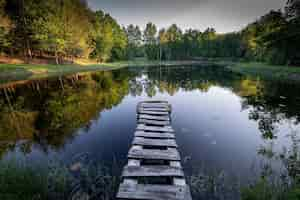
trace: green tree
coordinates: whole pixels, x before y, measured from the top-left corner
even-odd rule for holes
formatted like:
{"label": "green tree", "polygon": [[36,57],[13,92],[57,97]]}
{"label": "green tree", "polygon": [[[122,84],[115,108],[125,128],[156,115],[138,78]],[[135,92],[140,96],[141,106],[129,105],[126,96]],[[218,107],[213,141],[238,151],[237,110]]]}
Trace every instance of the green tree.
{"label": "green tree", "polygon": [[126,31],[128,43],[127,49],[128,53],[128,57],[132,59],[132,58],[137,57],[143,56],[143,52],[141,51],[142,39],[142,34],[140,29],[139,26],[135,26],[131,24],[127,27]]}
{"label": "green tree", "polygon": [[166,53],[167,57],[167,59],[179,59],[182,55],[181,56],[181,51],[182,33],[181,29],[175,24],[173,24],[168,28],[166,32],[166,36],[168,52]]}
{"label": "green tree", "polygon": [[5,11],[6,1],[7,0],[0,0],[0,53],[2,53],[6,52],[12,48],[11,45],[11,39],[10,34],[9,34],[12,27],[12,23]]}
{"label": "green tree", "polygon": [[158,59],[159,47],[158,49],[156,34],[157,34],[157,30],[156,25],[150,22],[146,25],[146,29],[144,31],[143,38],[144,36],[145,50],[146,54],[148,58],[148,59],[155,60],[153,59]]}

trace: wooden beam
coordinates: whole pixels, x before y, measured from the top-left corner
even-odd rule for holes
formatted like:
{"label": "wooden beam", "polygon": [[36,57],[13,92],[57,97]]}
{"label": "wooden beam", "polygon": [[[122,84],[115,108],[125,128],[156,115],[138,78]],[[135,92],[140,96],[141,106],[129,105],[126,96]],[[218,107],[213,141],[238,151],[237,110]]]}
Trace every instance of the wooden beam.
{"label": "wooden beam", "polygon": [[177,148],[177,145],[174,139],[151,139],[139,137],[135,137],[133,143],[133,145],[150,146],[156,147],[154,146],[163,147],[172,147]]}
{"label": "wooden beam", "polygon": [[168,121],[160,121],[152,120],[142,119],[138,119],[138,123],[141,124],[151,125],[162,126],[169,126],[170,124],[170,122]]}
{"label": "wooden beam", "polygon": [[186,195],[188,188],[189,187],[184,186],[162,185],[150,185],[136,184],[138,185],[130,184],[124,184],[124,183],[120,185],[119,191],[117,195],[117,198],[125,199],[146,200],[188,200],[186,199]]}
{"label": "wooden beam", "polygon": [[135,134],[136,137],[154,138],[158,138],[173,139],[175,138],[175,135],[173,133],[169,133],[165,132],[166,133],[152,132],[136,131]]}
{"label": "wooden beam", "polygon": [[162,116],[160,115],[165,116],[169,116],[169,113],[167,112],[151,111],[146,111],[140,110],[139,113],[142,114],[155,115],[157,115]]}
{"label": "wooden beam", "polygon": [[128,157],[128,158],[137,159],[144,159],[159,160],[176,161],[180,161],[180,156],[177,150],[173,148],[168,148],[167,150],[149,149],[143,149],[135,148],[135,146],[134,146],[129,150]]}
{"label": "wooden beam", "polygon": [[162,121],[170,121],[170,117],[168,116],[162,116],[148,115],[140,114],[142,115],[138,115],[138,118],[141,119],[153,120]]}
{"label": "wooden beam", "polygon": [[167,176],[176,177],[184,177],[184,174],[181,168],[169,166],[157,165],[153,165],[155,166],[126,166],[123,171],[122,176],[127,178],[140,177],[169,177]]}
{"label": "wooden beam", "polygon": [[146,126],[142,124],[140,124],[138,125],[136,130],[146,131],[155,132],[167,132],[172,133],[175,131],[171,128],[173,127],[167,126],[160,127],[156,126]]}

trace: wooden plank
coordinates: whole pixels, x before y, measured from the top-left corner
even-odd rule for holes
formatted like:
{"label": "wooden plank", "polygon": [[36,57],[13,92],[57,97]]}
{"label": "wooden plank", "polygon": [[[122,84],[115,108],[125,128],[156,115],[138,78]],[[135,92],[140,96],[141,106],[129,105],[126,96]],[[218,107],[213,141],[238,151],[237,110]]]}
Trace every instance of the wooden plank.
{"label": "wooden plank", "polygon": [[139,103],[162,103],[169,104],[168,101],[162,100],[151,100],[147,101],[143,101]]}
{"label": "wooden plank", "polygon": [[172,127],[168,126],[159,127],[157,126],[148,126],[141,124],[139,124],[136,129],[137,130],[145,131],[160,132],[168,132],[173,133],[174,131]]}
{"label": "wooden plank", "polygon": [[177,148],[177,145],[174,139],[151,139],[139,137],[135,137],[133,143],[133,145],[149,146],[153,146],[153,147],[157,146],[162,147],[172,147]]}
{"label": "wooden plank", "polygon": [[183,186],[163,185],[151,185],[135,184],[137,185],[131,184],[124,184],[124,183],[120,185],[119,191],[117,195],[117,198],[125,199],[146,200],[185,200],[185,198],[188,187]]}
{"label": "wooden plank", "polygon": [[173,180],[173,184],[176,185],[185,186],[186,184],[186,182],[184,178],[174,178]]}
{"label": "wooden plank", "polygon": [[169,116],[169,112],[165,112],[153,111],[146,111],[140,110],[139,113],[140,114],[155,115],[160,115]]}
{"label": "wooden plank", "polygon": [[138,106],[149,107],[149,106],[160,107],[171,107],[170,104],[166,103],[158,103],[144,102],[140,102],[142,103],[138,104]]}
{"label": "wooden plank", "polygon": [[142,114],[137,116],[139,117],[137,118],[142,119],[152,120],[163,121],[170,121],[170,117],[168,116],[161,116],[147,115]]}
{"label": "wooden plank", "polygon": [[165,112],[169,112],[170,110],[171,109],[165,108],[159,108],[151,107],[147,108],[143,107],[139,107],[139,109],[137,110],[142,111],[152,111]]}
{"label": "wooden plank", "polygon": [[143,149],[135,148],[135,146],[134,146],[129,150],[128,157],[128,158],[137,159],[144,159],[161,160],[176,161],[180,161],[180,156],[177,150],[172,148],[167,149],[167,150],[149,149]]}
{"label": "wooden plank", "polygon": [[142,119],[138,119],[138,123],[140,124],[153,125],[162,126],[166,126],[170,125],[170,121],[160,121],[152,120]]}
{"label": "wooden plank", "polygon": [[140,177],[184,177],[184,174],[181,168],[176,167],[159,165],[154,165],[156,166],[126,166],[123,171],[122,176],[127,178]]}
{"label": "wooden plank", "polygon": [[171,139],[175,139],[175,135],[172,133],[164,133],[152,132],[136,131],[135,134],[136,137],[154,138],[160,138]]}

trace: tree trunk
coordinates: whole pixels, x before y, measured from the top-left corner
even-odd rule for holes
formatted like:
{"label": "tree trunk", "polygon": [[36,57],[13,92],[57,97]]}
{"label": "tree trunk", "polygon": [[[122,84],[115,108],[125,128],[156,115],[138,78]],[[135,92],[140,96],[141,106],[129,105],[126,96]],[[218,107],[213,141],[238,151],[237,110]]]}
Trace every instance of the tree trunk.
{"label": "tree trunk", "polygon": [[59,65],[59,59],[57,51],[55,51],[55,55],[56,65]]}

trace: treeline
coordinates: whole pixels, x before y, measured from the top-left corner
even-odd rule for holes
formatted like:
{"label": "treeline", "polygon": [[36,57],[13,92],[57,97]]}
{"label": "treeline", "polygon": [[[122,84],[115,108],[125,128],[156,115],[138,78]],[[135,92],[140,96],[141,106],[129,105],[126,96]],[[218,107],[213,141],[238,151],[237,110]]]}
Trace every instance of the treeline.
{"label": "treeline", "polygon": [[93,58],[99,61],[115,60],[124,59],[126,56],[127,37],[123,29],[110,15],[100,11],[95,12],[88,8],[86,1],[82,0],[0,0],[0,8],[1,12],[0,21],[1,26],[0,31],[0,44],[1,52],[11,55],[22,55],[29,59],[36,57],[51,58],[56,58],[56,62],[60,63],[62,59],[72,59],[78,57],[89,58]]}
{"label": "treeline", "polygon": [[149,59],[175,60],[182,59],[216,57],[223,57],[242,59],[244,60],[268,62],[274,64],[300,64],[300,1],[296,0],[288,0],[285,10],[271,11],[254,22],[248,25],[242,30],[238,32],[219,34],[212,28],[207,28],[204,32],[194,29],[189,29],[184,32],[175,24],[166,29],[162,29],[158,31],[156,26],[152,23],[148,23],[143,33],[137,26],[130,25],[127,30],[130,36],[128,41],[131,53],[130,55],[139,56],[143,51]]}
{"label": "treeline", "polygon": [[[189,29],[184,32],[175,24],[166,29],[157,30],[156,26],[151,23],[147,24],[146,28],[143,35],[145,52],[148,58],[155,59],[169,60],[210,57],[225,57],[241,59],[251,61],[257,61],[266,62],[274,64],[300,64],[300,1],[296,0],[288,0],[284,11],[279,10],[275,11],[273,10],[261,17],[256,21],[248,25],[240,31],[231,33],[221,34],[216,33],[215,29],[209,28],[202,32],[195,29]],[[137,27],[130,26],[130,30],[134,31],[134,35],[141,36],[140,32]],[[136,48],[141,42],[128,40],[132,45],[137,44]],[[133,50],[138,49],[133,47]],[[140,54],[137,51],[136,55]]]}
{"label": "treeline", "polygon": [[254,61],[261,61],[276,64],[300,64],[300,58],[300,4],[298,0],[288,0],[284,11],[271,11],[246,27],[238,32],[219,34],[212,28],[208,28],[204,32],[194,29],[183,31],[175,24],[159,30],[154,23],[147,23],[145,30],[133,25],[122,27],[110,15],[100,11],[95,12],[88,8],[86,0],[0,0],[0,53],[12,56],[23,56],[29,59],[36,57],[48,58],[55,58],[58,64],[64,59],[85,58],[95,59],[100,62],[132,59],[136,57],[146,57],[152,60],[202,59],[208,57],[233,58]]}

